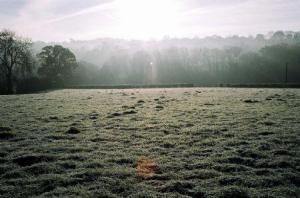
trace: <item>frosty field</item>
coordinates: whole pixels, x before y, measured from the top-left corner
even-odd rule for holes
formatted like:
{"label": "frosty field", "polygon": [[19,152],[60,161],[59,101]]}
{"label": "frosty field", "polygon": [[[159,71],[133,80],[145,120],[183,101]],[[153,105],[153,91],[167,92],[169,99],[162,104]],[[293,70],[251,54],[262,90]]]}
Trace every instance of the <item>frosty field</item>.
{"label": "frosty field", "polygon": [[[300,197],[300,89],[244,89],[222,88],[181,88],[179,89],[139,89],[117,90],[59,90],[36,94],[9,96],[0,96],[0,197],[175,197],[242,197],[281,198]],[[139,170],[143,161],[148,173]]]}

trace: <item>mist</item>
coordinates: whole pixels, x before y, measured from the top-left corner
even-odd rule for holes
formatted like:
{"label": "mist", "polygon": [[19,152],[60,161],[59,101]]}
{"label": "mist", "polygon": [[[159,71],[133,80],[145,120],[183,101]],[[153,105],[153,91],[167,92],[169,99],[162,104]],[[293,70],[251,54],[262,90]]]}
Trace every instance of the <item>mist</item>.
{"label": "mist", "polygon": [[137,84],[141,85],[152,84],[191,83],[200,84],[223,84],[238,83],[242,84],[247,83],[251,84],[264,83],[284,83],[286,76],[285,70],[287,64],[289,65],[288,80],[291,83],[299,82],[299,56],[300,32],[286,31],[275,31],[264,35],[260,34],[246,37],[240,36],[221,37],[216,35],[202,38],[176,38],[166,37],[160,40],[147,40],[149,41],[137,40],[113,39],[106,38],[87,41],[82,40],[72,40],[68,42],[49,43],[39,42],[34,43],[34,47],[35,51],[39,51],[43,46],[50,44],[59,44],[71,49],[74,53],[79,61],[79,65],[74,74],[77,80],[72,83],[86,85],[100,85]]}

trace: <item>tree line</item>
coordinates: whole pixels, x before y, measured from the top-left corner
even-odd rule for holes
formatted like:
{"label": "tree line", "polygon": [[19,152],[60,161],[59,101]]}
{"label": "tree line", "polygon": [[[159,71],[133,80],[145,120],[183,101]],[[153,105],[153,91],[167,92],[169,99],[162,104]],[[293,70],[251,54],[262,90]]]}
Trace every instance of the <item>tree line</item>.
{"label": "tree line", "polygon": [[78,84],[101,85],[137,84],[141,85],[146,84],[179,84],[186,83],[204,85],[231,84],[281,84],[286,82],[291,83],[300,83],[300,43],[278,43],[280,44],[267,45],[257,50],[246,50],[242,47],[230,46],[222,48],[196,48],[174,47],[150,50],[144,49],[131,53],[126,50],[119,49],[111,56],[105,60],[101,68],[86,62],[80,62],[78,67],[74,74],[77,80],[73,82]]}
{"label": "tree line", "polygon": [[34,55],[32,49],[32,43],[29,39],[25,39],[16,35],[14,32],[7,30],[2,30],[0,34],[0,93],[8,94],[37,91],[45,89],[61,87],[71,79],[72,73],[77,66],[76,57],[70,50],[59,45],[49,46],[44,47],[38,54]]}
{"label": "tree line", "polygon": [[[203,39],[173,39],[167,38],[161,41],[144,42],[140,41],[108,40],[103,40],[88,53],[84,53],[89,46],[86,42],[72,41],[68,43],[48,45],[42,45],[38,49],[36,45],[40,43],[34,43],[27,39],[17,36],[13,31],[3,30],[0,34],[0,93],[10,94],[15,93],[23,93],[52,88],[59,88],[70,85],[119,85],[123,84],[134,85],[169,84],[180,84],[187,83],[207,85],[214,84],[256,84],[283,83],[287,80],[291,83],[300,83],[300,33],[279,31],[269,35],[258,35],[254,38],[238,37],[221,38],[216,36]],[[80,48],[71,47],[75,42]],[[101,61],[92,63],[97,58]],[[79,57],[79,62],[76,57]]]}

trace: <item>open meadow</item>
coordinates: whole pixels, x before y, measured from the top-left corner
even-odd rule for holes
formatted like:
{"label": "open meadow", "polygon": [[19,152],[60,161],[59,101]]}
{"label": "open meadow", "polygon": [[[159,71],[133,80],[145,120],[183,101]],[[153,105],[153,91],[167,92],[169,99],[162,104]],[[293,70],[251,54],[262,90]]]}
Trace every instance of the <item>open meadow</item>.
{"label": "open meadow", "polygon": [[0,197],[177,197],[268,198],[299,198],[300,191],[300,89],[192,88],[168,89],[82,90],[59,90],[36,94],[0,96]]}

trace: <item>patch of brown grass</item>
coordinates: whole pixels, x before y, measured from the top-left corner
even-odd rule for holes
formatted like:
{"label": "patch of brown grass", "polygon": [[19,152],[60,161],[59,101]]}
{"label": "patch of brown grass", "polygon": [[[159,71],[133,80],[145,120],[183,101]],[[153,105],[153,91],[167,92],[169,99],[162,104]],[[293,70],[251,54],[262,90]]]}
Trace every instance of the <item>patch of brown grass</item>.
{"label": "patch of brown grass", "polygon": [[153,160],[149,159],[146,157],[140,157],[137,162],[137,166],[136,168],[138,177],[145,179],[148,179],[154,176],[156,169],[157,171],[158,166]]}

